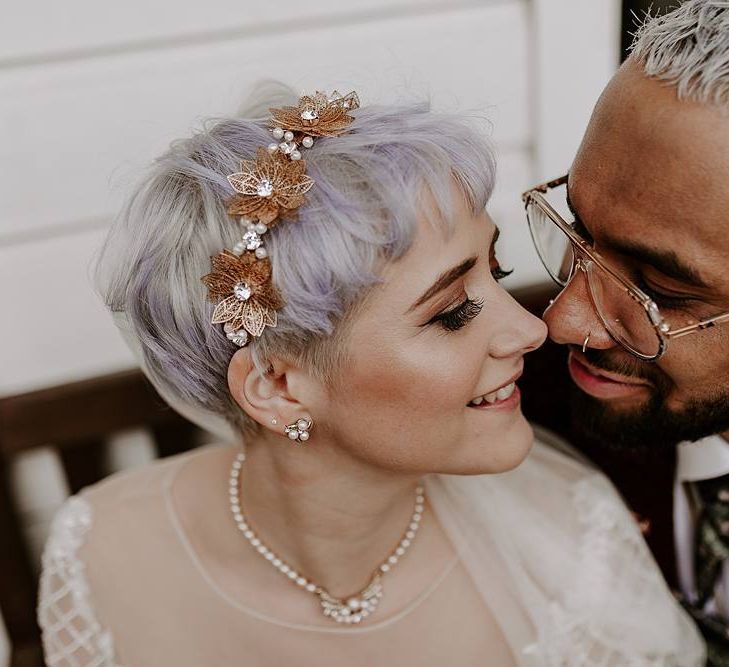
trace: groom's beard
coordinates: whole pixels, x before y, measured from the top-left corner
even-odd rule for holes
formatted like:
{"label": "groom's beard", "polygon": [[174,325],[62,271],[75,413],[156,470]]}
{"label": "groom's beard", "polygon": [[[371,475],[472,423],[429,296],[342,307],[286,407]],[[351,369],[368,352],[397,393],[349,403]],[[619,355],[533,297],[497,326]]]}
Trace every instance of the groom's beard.
{"label": "groom's beard", "polygon": [[709,396],[698,396],[685,403],[680,410],[673,410],[667,407],[667,400],[672,384],[658,366],[628,358],[618,360],[601,350],[587,349],[584,356],[594,367],[631,377],[647,379],[652,385],[650,398],[633,409],[626,408],[616,409],[607,402],[596,399],[572,385],[571,407],[572,421],[578,436],[598,440],[609,446],[631,450],[666,449],[684,441],[694,441],[710,435],[729,431],[729,386],[722,392]]}

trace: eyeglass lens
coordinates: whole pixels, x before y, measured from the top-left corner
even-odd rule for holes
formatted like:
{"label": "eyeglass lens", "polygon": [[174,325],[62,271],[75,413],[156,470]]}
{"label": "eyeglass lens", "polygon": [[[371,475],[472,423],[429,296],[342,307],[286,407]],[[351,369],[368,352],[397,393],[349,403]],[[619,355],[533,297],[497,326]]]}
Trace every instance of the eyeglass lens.
{"label": "eyeglass lens", "polygon": [[[591,296],[596,311],[605,327],[613,338],[631,352],[646,358],[654,358],[660,351],[661,341],[642,304],[635,299],[628,290],[616,281],[592,261],[587,258],[583,263]],[[541,260],[551,277],[563,288],[567,285],[577,269],[577,250],[568,236],[545,212],[533,199],[527,206],[527,218],[534,243]],[[566,189],[563,185],[560,189],[563,195]]]}

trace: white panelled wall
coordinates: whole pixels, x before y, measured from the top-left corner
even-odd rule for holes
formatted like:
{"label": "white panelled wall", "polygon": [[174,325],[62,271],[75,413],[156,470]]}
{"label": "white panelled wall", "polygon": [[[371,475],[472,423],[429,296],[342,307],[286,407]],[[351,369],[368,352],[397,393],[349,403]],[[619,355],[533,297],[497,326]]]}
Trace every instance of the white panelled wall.
{"label": "white panelled wall", "polygon": [[[566,172],[600,90],[618,65],[620,0],[350,0],[346,3],[331,0],[248,2],[229,0],[100,3],[93,0],[68,0],[62,3],[44,3],[42,22],[33,3],[15,3],[0,24],[0,327],[0,397],[103,374],[136,365],[89,284],[89,266],[110,221],[140,170],[175,138],[188,134],[208,117],[235,113],[252,83],[265,78],[279,79],[299,90],[357,89],[363,104],[431,99],[436,110],[474,110],[491,120],[499,159],[499,181],[489,210],[503,231],[499,252],[504,266],[516,268],[508,287],[546,280],[530,244],[519,195],[528,185]],[[31,526],[31,542],[37,552],[49,514],[66,494],[51,448],[17,461],[17,487]],[[109,450],[112,469],[150,458],[153,449],[143,433],[121,435]],[[45,473],[46,495],[33,498],[31,479]]]}
{"label": "white panelled wall", "polygon": [[206,3],[96,3],[89,0],[73,0],[51,10],[50,18],[38,24],[31,6],[16,3],[13,20],[0,25],[0,294],[3,324],[0,351],[0,397],[130,367],[134,362],[89,285],[89,265],[111,218],[141,169],[174,138],[188,134],[206,117],[234,113],[252,83],[262,78],[278,78],[301,90],[321,88],[357,89],[364,103],[431,98],[436,109],[474,109],[491,119],[499,154],[499,184],[490,211],[504,231],[501,251],[505,264],[516,268],[511,286],[544,279],[530,245],[519,198],[521,190],[536,180],[566,171],[597,95],[618,62],[618,0],[569,0],[450,2],[363,0],[346,3],[318,0],[303,5],[290,0],[262,4],[253,10],[228,0],[211,0]]}

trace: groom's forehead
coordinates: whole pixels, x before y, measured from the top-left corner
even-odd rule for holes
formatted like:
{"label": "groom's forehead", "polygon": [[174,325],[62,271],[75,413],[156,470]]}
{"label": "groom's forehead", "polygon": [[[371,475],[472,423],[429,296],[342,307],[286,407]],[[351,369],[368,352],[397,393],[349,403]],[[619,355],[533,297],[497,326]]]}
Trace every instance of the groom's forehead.
{"label": "groom's forehead", "polygon": [[570,197],[586,228],[597,237],[604,234],[651,243],[662,249],[669,249],[689,261],[710,266],[719,263],[729,282],[729,114],[697,103],[677,99],[674,90],[633,70],[621,70],[609,86],[598,104],[570,173]]}
{"label": "groom's forehead", "polygon": [[692,273],[703,278],[694,283],[715,286],[729,297],[729,204],[720,210],[691,193],[683,192],[681,187],[671,188],[666,181],[660,183],[660,177],[627,179],[617,173],[603,173],[592,179],[590,172],[574,171],[568,188],[571,207],[579,220],[579,224],[602,250],[620,254],[639,264],[651,265],[670,276],[672,271],[662,269],[670,264],[691,268],[683,274]]}

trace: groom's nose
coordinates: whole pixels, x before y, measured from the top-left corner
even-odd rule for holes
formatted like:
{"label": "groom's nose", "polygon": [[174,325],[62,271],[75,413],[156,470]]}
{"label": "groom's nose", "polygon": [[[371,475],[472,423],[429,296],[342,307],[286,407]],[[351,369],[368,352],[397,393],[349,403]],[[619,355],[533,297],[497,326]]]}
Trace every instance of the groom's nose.
{"label": "groom's nose", "polygon": [[548,326],[550,338],[556,343],[572,345],[582,347],[589,334],[588,348],[607,349],[614,347],[615,343],[606,330],[595,309],[590,294],[585,273],[578,269],[572,279],[545,311],[543,317]]}

